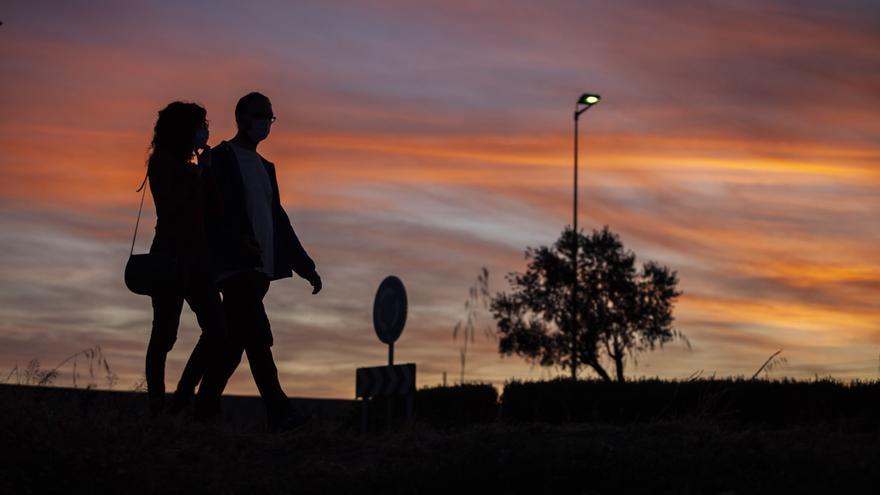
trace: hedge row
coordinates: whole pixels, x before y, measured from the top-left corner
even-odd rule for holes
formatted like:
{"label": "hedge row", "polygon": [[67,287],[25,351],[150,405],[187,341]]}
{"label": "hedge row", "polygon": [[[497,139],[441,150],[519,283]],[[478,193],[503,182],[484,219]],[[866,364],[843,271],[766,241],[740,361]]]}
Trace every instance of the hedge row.
{"label": "hedge row", "polygon": [[534,382],[513,381],[506,384],[500,402],[494,387],[488,384],[462,385],[418,390],[416,400],[418,417],[432,424],[449,426],[502,420],[512,421],[625,423],[658,420],[702,418],[774,425],[844,421],[857,421],[872,425],[880,424],[880,381],[844,383],[828,379],[818,379],[814,381],[776,380],[704,379],[685,381],[642,379],[620,383],[595,380],[578,380],[562,379]]}
{"label": "hedge row", "polygon": [[436,426],[458,426],[475,423],[488,423],[496,420],[499,408],[497,390],[490,384],[466,384],[447,387],[424,388],[417,391],[416,398],[416,414],[418,418]]}

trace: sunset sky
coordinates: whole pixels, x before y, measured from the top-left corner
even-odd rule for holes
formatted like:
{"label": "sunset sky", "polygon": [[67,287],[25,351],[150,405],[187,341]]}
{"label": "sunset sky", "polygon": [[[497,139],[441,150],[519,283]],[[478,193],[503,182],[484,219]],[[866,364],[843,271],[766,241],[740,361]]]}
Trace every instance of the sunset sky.
{"label": "sunset sky", "polygon": [[[233,108],[238,98],[253,89],[270,96],[278,119],[260,152],[276,164],[283,204],[324,280],[324,291],[312,297],[308,283],[296,277],[273,283],[266,300],[283,387],[290,396],[353,398],[355,367],[383,364],[387,351],[372,332],[372,300],[379,282],[389,273],[401,277],[409,293],[409,319],[395,350],[397,362],[417,362],[420,387],[458,379],[460,343],[451,336],[479,267],[488,267],[492,292],[509,289],[503,275],[525,268],[524,249],[552,243],[571,220],[572,114],[577,96],[586,91],[600,93],[604,100],[581,118],[581,226],[588,230],[608,225],[641,262],[655,260],[678,272],[683,295],[675,306],[676,325],[692,343],[674,342],[629,364],[627,376],[751,375],[771,353],[782,348],[788,363],[771,371],[770,377],[872,379],[880,376],[880,6],[876,1],[539,1],[420,2],[383,0],[340,2],[4,2],[0,15],[0,375],[35,358],[48,368],[75,352],[99,344],[120,379],[116,389],[129,389],[141,376],[152,314],[149,298],[128,293],[122,281],[156,111],[173,100],[197,101],[208,109],[212,145],[234,134]],[[500,385],[510,378],[537,379],[566,373],[498,355],[497,344],[478,331],[465,378]],[[188,306],[168,366],[167,386],[171,391],[200,331]],[[257,394],[245,359],[227,390],[232,393]],[[145,252],[152,237],[155,215],[148,199],[136,249]],[[69,385],[71,370],[65,367],[57,384]]]}

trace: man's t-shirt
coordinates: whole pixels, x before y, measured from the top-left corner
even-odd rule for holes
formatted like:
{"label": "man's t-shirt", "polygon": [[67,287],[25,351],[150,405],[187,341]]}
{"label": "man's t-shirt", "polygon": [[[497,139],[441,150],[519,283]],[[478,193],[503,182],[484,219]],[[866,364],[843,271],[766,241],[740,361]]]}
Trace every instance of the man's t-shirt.
{"label": "man's t-shirt", "polygon": [[[272,210],[272,189],[270,179],[262,160],[256,152],[245,149],[230,142],[229,143],[235,154],[243,181],[244,195],[247,212],[252,225],[256,240],[262,250],[262,267],[258,269],[270,277],[274,276],[274,234]],[[221,274],[221,278],[230,275],[235,272]]]}

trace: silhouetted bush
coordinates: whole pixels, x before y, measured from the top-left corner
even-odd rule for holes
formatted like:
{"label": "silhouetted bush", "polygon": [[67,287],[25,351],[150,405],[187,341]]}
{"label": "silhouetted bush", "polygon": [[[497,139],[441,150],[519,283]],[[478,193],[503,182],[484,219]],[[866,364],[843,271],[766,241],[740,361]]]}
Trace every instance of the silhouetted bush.
{"label": "silhouetted bush", "polygon": [[446,387],[441,386],[430,388],[424,388],[417,391],[416,396],[416,414],[418,418],[434,426],[459,426],[468,424],[493,422],[496,418],[498,411],[498,393],[492,384],[465,384]]}
{"label": "silhouetted bush", "polygon": [[688,381],[674,381],[655,379],[640,379],[622,383],[588,380],[559,379],[541,382],[508,382],[503,391],[500,418],[507,420],[560,422],[588,422],[624,423],[644,421],[696,418],[707,418],[782,426],[787,424],[828,421],[862,422],[867,425],[877,424],[880,417],[880,382],[875,381],[847,384],[828,379],[818,379],[814,381],[737,379],[704,379]]}

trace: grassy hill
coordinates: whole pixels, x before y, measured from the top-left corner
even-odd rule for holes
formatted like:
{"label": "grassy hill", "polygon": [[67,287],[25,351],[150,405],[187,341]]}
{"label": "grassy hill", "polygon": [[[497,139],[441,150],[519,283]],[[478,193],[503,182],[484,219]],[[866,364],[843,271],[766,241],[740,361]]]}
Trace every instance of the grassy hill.
{"label": "grassy hill", "polygon": [[581,494],[662,493],[874,493],[880,485],[880,433],[875,427],[837,422],[772,427],[724,423],[709,419],[646,421],[621,424],[595,422],[558,424],[503,421],[440,430],[418,421],[413,426],[394,433],[360,435],[345,417],[330,414],[301,431],[271,435],[241,424],[198,425],[181,416],[150,421],[143,413],[145,399],[137,394],[115,396],[93,391],[35,391],[33,387],[2,386],[0,390],[0,442],[5,460],[0,471],[0,492],[9,493],[450,493],[482,491],[488,493],[554,493],[564,491]]}

